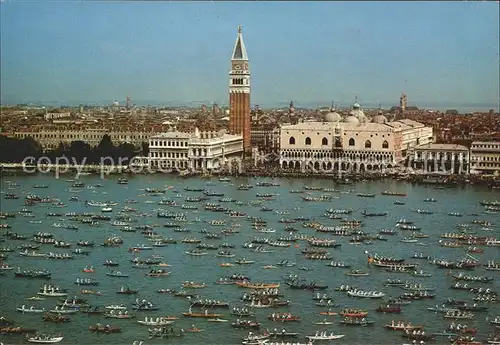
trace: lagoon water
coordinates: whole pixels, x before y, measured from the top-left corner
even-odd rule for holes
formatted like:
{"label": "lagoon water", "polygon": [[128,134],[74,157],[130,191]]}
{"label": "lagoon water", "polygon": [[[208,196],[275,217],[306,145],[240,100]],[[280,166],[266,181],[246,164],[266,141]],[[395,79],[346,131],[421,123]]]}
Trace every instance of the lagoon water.
{"label": "lagoon water", "polygon": [[[29,241],[35,232],[51,232],[57,239],[75,244],[79,240],[94,241],[96,245],[89,256],[75,256],[73,260],[52,260],[21,257],[16,250],[7,254],[7,264],[24,269],[49,269],[52,273],[52,280],[15,278],[12,270],[0,277],[1,292],[0,305],[1,315],[24,327],[35,328],[39,331],[60,333],[65,337],[61,344],[131,344],[135,340],[143,340],[145,344],[240,344],[248,330],[233,329],[230,324],[237,318],[229,315],[230,309],[217,309],[229,323],[214,323],[201,319],[183,318],[181,313],[189,310],[189,300],[171,295],[157,293],[157,289],[168,288],[180,289],[183,281],[205,282],[209,286],[195,291],[202,297],[232,302],[231,306],[242,307],[245,302],[240,299],[246,289],[233,285],[215,285],[216,279],[236,273],[247,275],[255,282],[278,282],[291,306],[277,309],[256,309],[256,319],[261,322],[261,330],[279,328],[300,333],[299,340],[304,344],[306,335],[312,335],[319,329],[346,335],[343,339],[330,342],[337,344],[400,344],[405,342],[400,333],[383,329],[392,320],[402,320],[425,326],[426,333],[441,332],[451,321],[425,309],[442,303],[449,297],[470,301],[474,295],[467,292],[449,289],[454,282],[448,272],[422,260],[410,259],[414,252],[435,258],[460,259],[466,255],[465,248],[444,248],[438,245],[441,233],[458,232],[457,223],[470,223],[477,218],[494,223],[494,231],[483,231],[479,225],[470,225],[479,236],[498,236],[499,214],[485,214],[478,201],[500,199],[500,194],[483,187],[466,186],[459,188],[437,189],[431,186],[419,186],[390,180],[341,185],[326,180],[276,179],[280,187],[255,187],[247,191],[237,190],[239,184],[255,184],[264,179],[232,178],[230,182],[193,178],[185,179],[161,175],[139,175],[130,177],[128,185],[117,184],[118,176],[103,180],[95,176],[79,177],[85,188],[71,188],[70,176],[58,179],[45,175],[3,177],[1,193],[14,193],[21,197],[17,200],[6,200],[1,196],[1,212],[19,212],[24,206],[24,197],[29,194],[60,199],[67,206],[60,208],[48,203],[29,206],[34,218],[20,216],[0,221],[11,226],[9,230],[28,237],[27,241],[7,239],[0,247],[15,247]],[[241,247],[255,237],[277,238],[287,236],[280,218],[308,217],[327,225],[340,225],[339,221],[323,217],[324,211],[330,208],[355,210],[345,218],[363,220],[363,230],[375,235],[383,228],[393,228],[401,217],[414,222],[430,238],[420,239],[418,243],[401,243],[401,239],[410,233],[399,230],[396,236],[385,236],[389,241],[375,241],[371,244],[354,245],[349,243],[350,237],[338,237],[305,228],[300,222],[291,225],[303,234],[336,239],[343,246],[328,250],[334,260],[344,261],[356,268],[370,272],[367,277],[348,277],[345,270],[326,266],[328,261],[307,261],[301,251],[308,243],[303,241],[288,248],[272,248],[274,253],[256,253]],[[52,227],[52,223],[70,223],[66,217],[46,217],[47,212],[101,212],[100,208],[85,206],[85,200],[120,202],[109,215],[116,216],[128,199],[133,199],[139,202],[127,205],[151,216],[139,217],[129,214],[136,221],[130,225],[153,224],[157,233],[177,239],[179,243],[143,252],[139,256],[162,255],[172,273],[169,277],[149,278],[144,276],[145,270],[131,268],[129,247],[149,243],[140,232],[123,232],[103,220],[97,228],[78,223],[78,231]],[[161,307],[159,311],[138,312],[135,320],[106,319],[81,313],[73,314],[71,323],[56,324],[42,321],[42,314],[21,314],[14,310],[22,305],[38,305],[52,310],[58,298],[47,298],[43,301],[27,301],[27,297],[34,296],[45,282],[69,289],[70,295],[85,298],[93,307],[122,303],[131,307],[136,297],[147,299]],[[245,202],[256,200],[256,193],[274,193],[278,196],[259,205],[227,203],[222,206],[266,219],[268,228],[277,229],[275,234],[256,233],[246,218],[230,218],[222,213],[205,211],[201,202],[196,211],[156,204],[165,197],[184,205],[184,196],[197,196],[202,193],[184,191],[185,186],[208,189]],[[401,314],[383,314],[374,312],[381,301],[352,298],[333,290],[343,284],[356,285],[364,289],[381,291],[394,298],[405,293],[403,289],[383,285],[389,278],[420,282],[427,287],[435,288],[436,298],[416,301],[404,306]],[[334,324],[326,326],[314,325],[326,317],[318,313],[327,309],[315,306],[312,297],[315,293],[287,288],[283,278],[291,273],[305,279],[329,285],[326,293],[334,298],[338,312],[344,307],[359,307],[369,311],[368,318],[376,322],[370,327],[342,326],[339,316],[328,316]],[[179,319],[172,326],[177,330],[194,326],[205,330],[200,333],[187,333],[183,338],[148,339],[148,327],[137,324],[137,319],[175,314]],[[368,266],[365,251],[382,255],[404,258],[407,262],[418,263],[423,270],[432,273],[432,278],[417,278],[407,274],[387,272],[380,268]],[[186,255],[185,251],[197,245],[180,243],[184,237],[196,237],[207,243],[219,244],[227,242],[237,246],[229,251],[237,255],[232,259],[217,258],[214,250],[200,257]],[[489,311],[476,313],[474,319],[457,321],[479,329],[477,340],[484,340],[495,328],[485,319],[500,316],[500,304],[488,304]],[[189,221],[200,217],[202,221],[185,224],[191,233],[179,233],[162,226],[167,220],[156,217],[157,209],[185,213]],[[305,202],[290,190],[307,186],[339,189],[330,202]],[[221,227],[210,226],[206,221],[218,219],[240,224],[240,232],[217,240],[204,239],[201,229],[219,233]],[[98,322],[122,327],[122,333],[105,335],[92,333],[87,329]],[[302,318],[300,322],[283,323],[268,321],[269,313],[287,311]],[[111,270],[102,265],[106,259],[119,261],[119,271],[129,274],[129,278],[115,278],[104,275]],[[489,260],[500,260],[499,247],[484,247],[484,254],[471,254],[485,264]],[[489,287],[500,293],[499,272],[478,267],[471,274],[494,276],[495,280]],[[125,242],[119,247],[98,247],[112,233],[121,236]],[[74,280],[88,276],[101,282],[98,287],[76,286]],[[263,269],[264,265],[276,264],[282,260],[297,262],[296,267]],[[218,266],[223,262],[232,262],[243,257],[256,262],[252,265]],[[138,296],[116,295],[123,284],[140,291]],[[24,336],[2,336],[1,341],[6,344],[26,343]],[[144,188],[162,189],[171,186],[163,196],[144,195]],[[51,245],[41,245],[40,252],[69,252],[73,249],[56,249]],[[262,204],[279,211],[290,211],[289,216],[260,211]],[[408,193],[406,197],[383,196],[379,193],[386,190]],[[389,212],[386,217],[362,217],[363,210],[370,212]],[[100,290],[103,296],[77,294],[82,289]],[[93,265],[97,270],[93,275],[81,272],[86,265]],[[376,198],[359,198],[356,193],[374,193]],[[415,209],[427,209],[435,213],[428,215],[418,214]],[[460,212],[464,217],[448,216],[449,212]],[[450,343],[446,338],[438,338],[434,343]],[[422,202],[427,198],[436,198],[436,203]],[[406,205],[395,205],[394,200],[404,200]],[[80,202],[70,201],[70,196],[78,196]],[[42,220],[42,224],[31,224],[29,220]],[[34,189],[34,185],[45,185],[49,188]],[[310,271],[298,270],[303,266],[310,267]],[[212,197],[210,201],[217,203],[220,197]],[[325,192],[309,191],[316,195]]]}

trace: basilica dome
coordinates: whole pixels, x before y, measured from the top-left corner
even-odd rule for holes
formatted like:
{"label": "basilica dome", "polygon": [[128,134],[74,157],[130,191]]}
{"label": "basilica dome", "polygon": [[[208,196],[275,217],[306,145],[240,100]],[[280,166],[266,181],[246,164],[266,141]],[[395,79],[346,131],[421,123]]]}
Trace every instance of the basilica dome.
{"label": "basilica dome", "polygon": [[354,116],[350,115],[351,116],[347,116],[344,120],[344,122],[353,124],[358,125],[360,124],[360,122],[358,118]]}
{"label": "basilica dome", "polygon": [[383,115],[377,115],[373,118],[373,122],[376,123],[382,124],[387,122],[388,121],[386,117]]}
{"label": "basilica dome", "polygon": [[359,122],[368,122],[368,119],[364,113],[360,108],[360,107],[359,103],[355,102],[353,105],[353,109],[349,112],[350,116],[357,118]]}
{"label": "basilica dome", "polygon": [[338,122],[342,121],[342,119],[341,115],[336,112],[333,112],[335,111],[327,113],[324,117],[324,122]]}
{"label": "basilica dome", "polygon": [[373,118],[373,122],[376,123],[382,124],[388,122],[388,120],[383,114],[382,110],[379,110],[377,115]]}

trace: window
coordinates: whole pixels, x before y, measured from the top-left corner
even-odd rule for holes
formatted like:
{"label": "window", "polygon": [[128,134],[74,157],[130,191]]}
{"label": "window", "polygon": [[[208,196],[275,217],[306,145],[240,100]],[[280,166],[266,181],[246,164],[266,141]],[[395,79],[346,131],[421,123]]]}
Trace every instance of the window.
{"label": "window", "polygon": [[365,144],[365,148],[371,148],[371,142],[368,140],[366,140]]}
{"label": "window", "polygon": [[349,146],[355,146],[355,142],[354,138],[350,138],[349,141]]}
{"label": "window", "polygon": [[305,141],[305,145],[311,145],[311,138],[310,137],[306,137]]}
{"label": "window", "polygon": [[382,144],[382,148],[384,149],[388,149],[389,148],[389,144],[388,141],[384,141]]}
{"label": "window", "polygon": [[325,136],[322,140],[322,145],[324,146],[328,145],[328,140]]}
{"label": "window", "polygon": [[289,144],[291,145],[295,145],[295,139],[293,136],[289,138]]}

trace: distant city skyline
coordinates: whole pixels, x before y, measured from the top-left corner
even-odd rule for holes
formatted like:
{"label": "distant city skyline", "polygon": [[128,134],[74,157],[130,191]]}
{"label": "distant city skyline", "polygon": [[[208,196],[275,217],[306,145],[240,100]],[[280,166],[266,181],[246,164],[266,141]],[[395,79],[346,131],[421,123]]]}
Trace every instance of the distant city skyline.
{"label": "distant city skyline", "polygon": [[82,2],[78,1],[52,2],[7,1],[0,4],[1,46],[1,103],[27,103],[92,104],[114,98],[123,104],[126,96],[130,96],[134,104],[189,105],[199,99],[200,103],[227,105],[230,59],[238,25],[242,26],[252,74],[252,103],[267,107],[282,106],[292,100],[299,107],[328,106],[332,100],[339,106],[348,106],[357,97],[363,107],[375,107],[379,102],[384,109],[397,105],[402,92],[408,95],[408,105],[440,109],[446,108],[487,110],[499,108],[499,2],[248,2]]}
{"label": "distant city skyline", "polygon": [[[219,103],[207,100],[178,101],[174,100],[168,101],[144,100],[131,100],[132,106],[141,107],[149,106],[163,108],[201,108],[202,105],[206,105],[209,111],[212,105],[216,104],[220,107],[228,107],[228,103]],[[40,101],[18,102],[6,102],[2,105],[13,105],[24,104],[30,106],[44,106],[48,108],[89,106],[106,107],[111,107],[115,101],[119,101],[119,106],[125,106],[125,100],[78,101]],[[463,112],[488,111],[491,109],[498,111],[497,105],[493,104],[463,103],[438,103],[407,104],[409,107],[416,106],[421,109],[444,110],[454,109]],[[252,108],[258,105],[260,109],[288,109],[290,102],[293,101],[295,109],[308,109],[329,108],[331,105],[331,100],[303,102],[291,100],[284,100],[271,103],[252,103]],[[382,103],[361,103],[361,109],[377,109],[375,108],[389,109],[395,106],[399,106],[399,99],[393,101]],[[335,102],[333,106],[337,109],[345,109],[352,108],[354,102],[345,101],[343,102]]]}

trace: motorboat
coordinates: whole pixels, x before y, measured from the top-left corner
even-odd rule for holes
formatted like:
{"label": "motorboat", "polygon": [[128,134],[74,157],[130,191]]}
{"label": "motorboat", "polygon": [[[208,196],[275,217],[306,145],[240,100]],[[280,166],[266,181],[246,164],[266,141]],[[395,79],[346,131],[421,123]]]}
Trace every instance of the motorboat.
{"label": "motorboat", "polygon": [[31,343],[35,343],[48,344],[57,343],[62,342],[63,338],[62,336],[56,337],[55,337],[48,335],[44,335],[36,334],[33,336],[28,338],[27,341]]}

